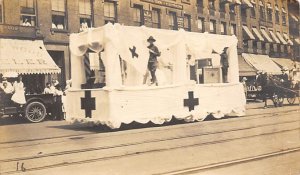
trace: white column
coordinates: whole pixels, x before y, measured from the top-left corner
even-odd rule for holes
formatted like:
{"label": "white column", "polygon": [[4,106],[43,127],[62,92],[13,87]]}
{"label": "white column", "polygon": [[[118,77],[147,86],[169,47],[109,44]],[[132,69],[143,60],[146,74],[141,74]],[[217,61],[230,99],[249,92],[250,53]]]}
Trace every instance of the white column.
{"label": "white column", "polygon": [[228,59],[229,63],[228,76],[227,78],[229,83],[238,83],[239,81],[239,73],[238,60],[237,49],[236,44],[233,45],[228,48]]}
{"label": "white column", "polygon": [[174,85],[175,84],[179,84],[186,83],[187,81],[187,65],[186,58],[187,56],[186,49],[184,41],[180,41],[176,46],[176,52],[174,60],[173,80]]}
{"label": "white column", "polygon": [[85,73],[83,61],[83,56],[77,56],[71,53],[71,74],[72,84],[72,88],[77,89],[81,89],[81,84],[84,84],[86,82],[85,77]]}

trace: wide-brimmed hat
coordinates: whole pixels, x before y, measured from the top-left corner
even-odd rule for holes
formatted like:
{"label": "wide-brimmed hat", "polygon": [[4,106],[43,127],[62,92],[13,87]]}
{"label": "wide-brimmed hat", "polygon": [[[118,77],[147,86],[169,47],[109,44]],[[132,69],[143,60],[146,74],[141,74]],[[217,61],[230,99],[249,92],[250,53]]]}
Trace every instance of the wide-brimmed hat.
{"label": "wide-brimmed hat", "polygon": [[247,78],[245,77],[243,77],[242,80],[247,81]]}
{"label": "wide-brimmed hat", "polygon": [[147,42],[153,41],[153,42],[157,41],[152,37],[154,36],[150,36],[147,40]]}

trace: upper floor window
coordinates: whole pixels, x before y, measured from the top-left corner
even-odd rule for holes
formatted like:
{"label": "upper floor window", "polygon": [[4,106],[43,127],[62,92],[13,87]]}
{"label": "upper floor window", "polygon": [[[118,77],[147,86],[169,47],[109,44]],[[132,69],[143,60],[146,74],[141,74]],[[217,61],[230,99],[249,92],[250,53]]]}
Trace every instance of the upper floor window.
{"label": "upper floor window", "polygon": [[54,29],[58,29],[63,30],[67,29],[66,8],[65,10],[65,0],[51,0],[52,14],[52,28]]}
{"label": "upper floor window", "polygon": [[236,24],[231,24],[230,28],[231,34],[232,35],[236,35]]}
{"label": "upper floor window", "polygon": [[79,0],[79,7],[80,23],[80,31],[83,31],[87,29],[88,28],[92,27],[92,7],[91,0]]}
{"label": "upper floor window", "polygon": [[177,30],[178,29],[177,22],[177,17],[176,12],[169,12],[168,18],[169,18],[168,22],[169,20],[169,29],[173,30]]}
{"label": "upper floor window", "polygon": [[143,10],[143,6],[139,5],[137,5],[135,4],[133,8],[134,12],[133,13],[133,20],[136,26],[142,26],[144,23]]}
{"label": "upper floor window", "polygon": [[266,21],[265,20],[265,8],[261,0],[260,2],[260,9],[259,7],[260,15],[260,20]]}
{"label": "upper floor window", "polygon": [[3,0],[0,0],[0,23],[3,23],[4,22],[3,17]]}
{"label": "upper floor window", "polygon": [[275,21],[278,25],[279,21],[279,10],[278,5],[275,5]]}
{"label": "upper floor window", "polygon": [[203,0],[197,0],[197,2],[198,6],[203,7]]}
{"label": "upper floor window", "polygon": [[252,4],[253,6],[251,9],[251,16],[252,18],[256,18],[256,4]]}
{"label": "upper floor window", "polygon": [[235,13],[235,6],[234,5],[230,5],[229,7],[230,11],[230,13]]}
{"label": "upper floor window", "polygon": [[204,18],[198,18],[198,29],[200,32],[204,32],[205,31],[205,27]]}
{"label": "upper floor window", "polygon": [[105,24],[109,22],[111,23],[115,23],[116,21],[116,15],[117,17],[116,10],[116,2],[110,1],[105,1],[104,4],[104,12]]}
{"label": "upper floor window", "polygon": [[160,14],[160,10],[158,9],[152,9],[152,27],[155,28],[161,28],[161,23]]}
{"label": "upper floor window", "polygon": [[20,25],[27,26],[36,26],[36,19],[35,4],[35,0],[19,0],[20,8],[20,15],[21,13],[20,20]]}
{"label": "upper floor window", "polygon": [[211,9],[215,9],[215,0],[209,0],[209,8]]}
{"label": "upper floor window", "polygon": [[190,15],[186,15],[185,13],[184,18],[184,30],[187,31],[191,31],[191,16]]}
{"label": "upper floor window", "polygon": [[226,22],[221,22],[221,33],[222,35],[226,35],[227,33],[227,27]]}
{"label": "upper floor window", "polygon": [[286,13],[288,12],[286,12],[284,7],[282,7],[282,24],[285,25],[286,25]]}
{"label": "upper floor window", "polygon": [[220,10],[218,11],[222,12],[225,12],[225,3],[220,3]]}
{"label": "upper floor window", "polygon": [[216,31],[216,21],[215,20],[211,20],[210,23],[210,33],[214,33],[215,35]]}
{"label": "upper floor window", "polygon": [[268,21],[272,21],[272,15],[273,11],[270,3],[268,3],[267,6],[267,13]]}

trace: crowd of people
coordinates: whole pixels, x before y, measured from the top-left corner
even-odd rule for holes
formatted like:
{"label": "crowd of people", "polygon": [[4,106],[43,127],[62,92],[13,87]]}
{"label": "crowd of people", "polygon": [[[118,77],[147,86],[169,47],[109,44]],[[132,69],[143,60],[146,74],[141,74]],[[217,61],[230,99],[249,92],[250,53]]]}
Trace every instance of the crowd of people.
{"label": "crowd of people", "polygon": [[[56,79],[52,79],[52,81],[47,83],[45,88],[43,92],[43,94],[52,94],[54,97],[54,103],[51,105],[47,107],[51,110],[47,112],[52,115],[51,116],[53,120],[60,120],[64,119],[64,109],[65,97],[66,93],[71,86],[72,82],[71,80],[67,80],[66,82],[66,86],[63,90],[61,86],[61,85]],[[13,103],[18,107],[22,107],[26,104],[25,91],[24,83],[23,83],[21,74],[17,78],[17,80],[12,83],[8,81],[9,80],[5,77],[2,78],[2,82],[0,84],[0,91],[1,91],[8,96]]]}

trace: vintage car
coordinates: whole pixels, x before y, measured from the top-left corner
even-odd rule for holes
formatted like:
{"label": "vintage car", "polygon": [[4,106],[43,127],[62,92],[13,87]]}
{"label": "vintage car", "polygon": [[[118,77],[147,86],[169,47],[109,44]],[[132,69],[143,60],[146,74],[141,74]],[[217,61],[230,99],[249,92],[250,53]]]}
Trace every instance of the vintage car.
{"label": "vintage car", "polygon": [[20,115],[24,117],[29,121],[35,123],[43,121],[47,115],[47,114],[51,112],[50,108],[51,108],[56,101],[56,97],[51,94],[26,94],[25,96],[26,100],[26,104],[22,106],[19,105],[14,103],[11,99],[12,94],[6,94],[2,91],[0,91],[0,117],[4,115],[20,116],[18,115]]}

